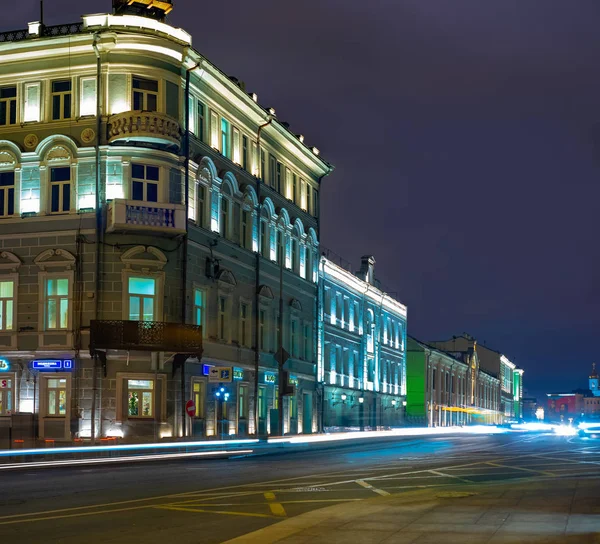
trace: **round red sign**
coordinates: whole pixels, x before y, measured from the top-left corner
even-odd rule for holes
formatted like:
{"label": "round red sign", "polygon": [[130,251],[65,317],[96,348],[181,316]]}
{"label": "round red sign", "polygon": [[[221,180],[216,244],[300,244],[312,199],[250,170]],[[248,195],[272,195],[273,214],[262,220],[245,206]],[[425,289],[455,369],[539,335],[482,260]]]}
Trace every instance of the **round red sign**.
{"label": "round red sign", "polygon": [[196,408],[195,404],[193,400],[188,400],[186,404],[186,411],[188,416],[190,417],[194,417],[196,413]]}

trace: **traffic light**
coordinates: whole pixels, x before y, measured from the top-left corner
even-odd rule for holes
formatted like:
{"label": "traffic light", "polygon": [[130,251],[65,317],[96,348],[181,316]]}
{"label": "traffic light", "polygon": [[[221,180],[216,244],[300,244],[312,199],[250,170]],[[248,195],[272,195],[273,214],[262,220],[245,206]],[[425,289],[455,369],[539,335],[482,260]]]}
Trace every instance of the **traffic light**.
{"label": "traffic light", "polygon": [[295,387],[294,385],[289,383],[289,374],[288,372],[284,370],[282,376],[283,385],[282,390],[282,396],[287,396],[294,395],[295,393]]}

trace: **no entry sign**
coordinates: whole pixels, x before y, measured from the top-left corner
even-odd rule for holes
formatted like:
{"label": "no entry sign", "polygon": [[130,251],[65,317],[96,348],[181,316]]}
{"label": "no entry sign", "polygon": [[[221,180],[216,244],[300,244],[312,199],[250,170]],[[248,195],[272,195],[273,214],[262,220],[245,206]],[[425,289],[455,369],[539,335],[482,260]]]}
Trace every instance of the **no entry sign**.
{"label": "no entry sign", "polygon": [[189,417],[194,417],[196,413],[196,408],[195,404],[193,400],[188,400],[186,404],[186,412]]}

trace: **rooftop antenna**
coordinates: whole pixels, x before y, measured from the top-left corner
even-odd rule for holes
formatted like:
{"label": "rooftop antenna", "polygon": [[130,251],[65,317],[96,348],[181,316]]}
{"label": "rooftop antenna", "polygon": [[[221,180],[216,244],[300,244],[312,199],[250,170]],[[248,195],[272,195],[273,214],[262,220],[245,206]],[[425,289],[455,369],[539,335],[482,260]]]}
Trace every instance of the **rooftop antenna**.
{"label": "rooftop antenna", "polygon": [[40,19],[41,29],[43,29],[44,25],[44,0],[40,0]]}

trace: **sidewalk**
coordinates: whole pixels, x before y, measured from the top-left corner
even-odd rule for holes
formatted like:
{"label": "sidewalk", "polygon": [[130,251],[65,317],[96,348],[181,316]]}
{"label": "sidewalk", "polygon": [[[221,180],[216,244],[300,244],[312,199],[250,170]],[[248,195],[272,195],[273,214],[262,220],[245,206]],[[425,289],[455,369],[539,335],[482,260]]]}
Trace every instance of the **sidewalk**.
{"label": "sidewalk", "polygon": [[596,481],[551,479],[541,482],[503,484],[465,485],[414,491],[352,503],[346,503],[310,512],[229,541],[223,544],[322,544],[342,543],[347,544],[406,544],[410,543],[429,544],[504,544],[537,543],[570,544],[581,543],[600,544],[600,487]]}

